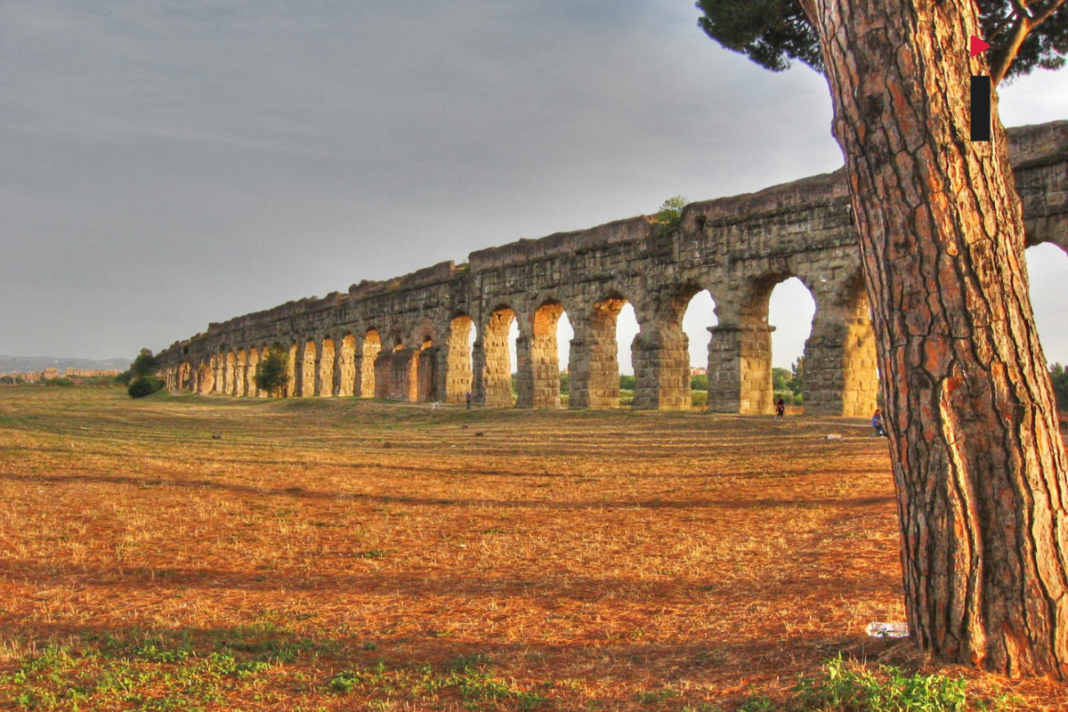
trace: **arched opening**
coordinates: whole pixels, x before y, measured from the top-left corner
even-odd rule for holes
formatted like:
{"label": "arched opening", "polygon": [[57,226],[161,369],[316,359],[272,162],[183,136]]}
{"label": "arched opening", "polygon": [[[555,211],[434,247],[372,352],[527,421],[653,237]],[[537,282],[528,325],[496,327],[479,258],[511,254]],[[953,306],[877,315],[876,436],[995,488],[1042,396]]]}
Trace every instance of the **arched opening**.
{"label": "arched opening", "polygon": [[177,383],[176,388],[181,389],[185,389],[190,388],[189,384],[189,380],[191,372],[191,365],[187,362],[182,362],[179,366],[178,370]]}
{"label": "arched opening", "polygon": [[[570,369],[570,405],[577,408],[582,407],[598,409],[619,407],[621,401],[621,362],[624,358],[629,371],[630,359],[630,337],[625,353],[617,342],[618,324],[621,313],[628,309],[633,320],[633,308],[617,293],[594,304],[588,326],[589,333],[583,335],[581,342],[585,354],[577,355]],[[629,393],[624,403],[629,406],[633,399],[633,383],[627,383]],[[637,328],[635,319],[635,334]]]}
{"label": "arched opening", "polygon": [[374,398],[378,395],[377,391],[376,370],[376,362],[382,349],[381,339],[379,333],[376,329],[369,329],[365,334],[361,345],[360,384],[360,396],[364,398]]}
{"label": "arched opening", "polygon": [[468,315],[460,315],[451,320],[447,348],[446,363],[445,400],[449,403],[465,403],[468,394],[473,390],[472,348],[475,335],[472,320]]}
{"label": "arched opening", "polygon": [[518,345],[520,333],[518,317],[517,315],[508,328],[508,351],[510,358],[511,374],[510,378],[511,396],[511,404],[514,406],[517,400],[518,358]]}
{"label": "arched opening", "polygon": [[214,372],[212,393],[220,394],[225,392],[225,353],[221,352],[212,356],[211,361]]}
{"label": "arched opening", "polygon": [[224,393],[227,395],[235,395],[235,381],[236,359],[234,352],[226,352],[225,358],[224,379]]}
{"label": "arched opening", "polygon": [[619,380],[619,392],[617,405],[621,407],[628,407],[633,404],[636,382],[636,377],[632,357],[633,342],[641,330],[633,304],[624,300],[615,320],[615,332],[616,358],[618,366]]}
{"label": "arched opening", "polygon": [[225,353],[220,353],[211,356],[210,360],[213,371],[213,383],[212,394],[220,394],[224,392],[225,357]]}
{"label": "arched opening", "polygon": [[[767,322],[771,327],[771,346],[770,361],[773,398],[777,398],[781,395],[788,406],[801,406],[803,402],[804,357],[806,352],[806,343],[811,334],[816,308],[815,301],[807,286],[797,277],[791,277],[778,283],[772,288],[767,304]],[[852,347],[858,361],[863,359],[864,339],[859,330]],[[862,310],[863,316],[867,316],[867,300],[854,301],[853,311]],[[863,377],[858,369],[850,376],[855,379],[854,388],[860,387]],[[853,324],[858,329],[863,331],[861,324]]]}
{"label": "arched opening", "polygon": [[[635,393],[633,407],[637,409],[691,410],[689,338],[683,330],[683,315],[691,299],[701,288],[693,283],[670,288],[657,299],[659,307],[656,311],[643,314],[639,333],[632,344],[632,361],[635,371]],[[707,344],[707,339],[702,338],[700,343]]]}
{"label": "arched opening", "polygon": [[418,376],[419,354],[417,350],[406,347],[402,342],[396,345],[384,360],[388,366],[389,381],[387,385],[387,398],[397,401],[418,402]]}
{"label": "arched opening", "polygon": [[[773,387],[773,352],[776,359],[775,368],[788,368],[791,364],[798,363],[800,368],[807,338],[812,329],[812,318],[815,312],[815,303],[805,284],[787,272],[769,274],[741,285],[737,294],[733,294],[738,309],[732,312],[733,321],[716,327],[710,350],[710,409],[719,412],[737,412],[743,414],[768,414],[774,412]],[[792,390],[788,398],[784,391],[784,401],[793,401]],[[835,353],[841,355],[840,340],[835,347]],[[773,337],[778,345],[773,348]]]}
{"label": "arched opening", "polygon": [[260,392],[255,380],[259,365],[259,350],[255,347],[251,347],[248,354],[247,373],[247,382],[246,393],[250,396],[259,396]]}
{"label": "arched opening", "polygon": [[433,402],[438,400],[435,384],[436,378],[436,356],[437,348],[429,336],[424,339],[417,353],[413,355],[411,362],[411,373],[410,380],[412,392],[410,400],[421,402]]}
{"label": "arched opening", "polygon": [[235,380],[235,395],[239,397],[245,396],[247,392],[247,380],[248,376],[247,365],[247,355],[244,349],[237,351],[236,357]]}
{"label": "arched opening", "polygon": [[332,397],[334,394],[335,364],[335,348],[334,339],[327,337],[323,339],[320,357],[318,388],[316,395],[323,397]]}
{"label": "arched opening", "polygon": [[395,355],[403,347],[399,342],[399,336],[394,336],[392,342],[396,344],[393,348],[389,348],[384,340],[375,362],[375,398],[397,400],[403,396],[396,392]]}
{"label": "arched opening", "polygon": [[556,328],[556,335],[558,366],[558,372],[557,379],[560,391],[560,406],[567,407],[570,403],[570,367],[572,343],[575,333],[566,309],[565,309],[558,320]]}
{"label": "arched opening", "polygon": [[310,397],[315,395],[316,365],[317,367],[317,348],[314,340],[310,339],[305,342],[301,364],[301,376],[298,395],[302,397]]}
{"label": "arched opening", "polygon": [[529,353],[517,359],[518,363],[517,403],[521,407],[546,408],[556,408],[560,406],[560,392],[561,388],[560,347],[558,339],[559,324],[564,313],[563,305],[554,300],[548,300],[536,309],[532,317]]}
{"label": "arched opening", "polygon": [[355,394],[356,376],[355,337],[351,334],[345,334],[342,340],[337,362],[339,372],[338,385],[338,395],[342,397],[350,397]]}
{"label": "arched opening", "polygon": [[489,318],[484,329],[483,346],[485,357],[483,381],[485,393],[485,405],[492,407],[506,407],[514,404],[512,369],[513,358],[518,331],[515,313],[510,307],[499,307]]}
{"label": "arched opening", "polygon": [[215,380],[215,370],[213,362],[216,357],[212,356],[208,363],[201,364],[198,370],[196,387],[198,395],[208,395],[213,391]]}
{"label": "arched opening", "polygon": [[706,289],[697,292],[690,298],[684,309],[682,320],[682,330],[686,334],[688,343],[690,399],[693,408],[706,409],[709,403],[709,365],[714,353],[711,341],[714,327],[718,325],[718,319],[715,313],[715,302],[710,292]]}
{"label": "arched opening", "polygon": [[297,394],[297,371],[299,347],[296,343],[292,343],[289,349],[286,372],[287,376],[286,385],[284,391],[284,397],[295,397]]}
{"label": "arched opening", "polygon": [[619,292],[610,292],[593,305],[588,315],[581,315],[577,321],[573,347],[568,364],[569,370],[569,405],[573,408],[605,409],[631,405],[634,397],[635,379],[632,364],[632,346],[639,329],[633,306]]}
{"label": "arched opening", "polygon": [[[826,408],[827,414],[870,418],[877,405],[878,383],[877,354],[869,304],[862,280],[858,278],[846,305],[841,357],[842,380],[841,387],[841,408],[831,401],[836,384],[831,383],[831,392],[826,395],[819,390],[827,385],[821,382],[823,369],[817,361],[820,346],[811,336],[806,345],[805,359],[801,363],[809,362],[808,379],[805,395],[811,405],[809,412],[818,414],[825,410],[821,401],[828,401]],[[803,368],[792,378],[796,381],[805,375]]]}
{"label": "arched opening", "polygon": [[1068,284],[1068,256],[1062,248],[1054,243],[1046,242],[1027,248],[1025,253],[1030,289],[1030,294],[1035,323],[1046,359],[1051,364],[1068,365],[1068,316],[1066,288]]}

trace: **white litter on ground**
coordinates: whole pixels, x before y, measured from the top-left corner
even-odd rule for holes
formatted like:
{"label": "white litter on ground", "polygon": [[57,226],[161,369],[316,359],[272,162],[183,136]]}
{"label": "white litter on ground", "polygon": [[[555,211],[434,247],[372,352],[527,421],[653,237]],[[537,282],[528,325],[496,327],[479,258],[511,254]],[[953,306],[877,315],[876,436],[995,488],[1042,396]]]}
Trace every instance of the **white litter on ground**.
{"label": "white litter on ground", "polygon": [[905,622],[872,622],[867,625],[866,631],[869,636],[875,638],[891,639],[906,638],[909,634],[908,624]]}

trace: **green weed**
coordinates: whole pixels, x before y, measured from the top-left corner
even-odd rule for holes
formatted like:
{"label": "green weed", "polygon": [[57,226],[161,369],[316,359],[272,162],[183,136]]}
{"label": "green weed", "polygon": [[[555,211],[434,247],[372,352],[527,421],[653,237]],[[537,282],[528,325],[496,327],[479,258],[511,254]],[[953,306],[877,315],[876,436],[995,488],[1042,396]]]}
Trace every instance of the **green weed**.
{"label": "green weed", "polygon": [[770,698],[762,696],[748,698],[739,708],[738,712],[776,712],[777,708]]}
{"label": "green weed", "polygon": [[[825,664],[822,676],[815,680],[801,681],[795,690],[801,710],[840,710],[844,712],[964,712],[966,702],[965,680],[955,680],[942,675],[909,675],[894,667],[882,666],[875,672],[864,669],[857,671],[848,669],[843,657],[839,656]],[[748,708],[755,710],[764,708]]]}
{"label": "green weed", "polygon": [[392,698],[398,696],[425,701],[444,691],[451,691],[459,696],[467,709],[479,709],[485,703],[512,701],[517,709],[525,712],[541,708],[549,700],[532,692],[520,691],[493,675],[485,668],[492,663],[484,654],[473,654],[459,657],[447,663],[443,672],[438,672],[430,665],[410,666],[394,668],[381,661],[371,668],[338,672],[325,684],[328,690],[335,693],[348,693],[356,691]]}
{"label": "green weed", "polygon": [[83,649],[52,645],[23,658],[14,672],[0,676],[0,688],[9,692],[16,709],[33,710],[86,710],[104,707],[130,707],[153,712],[184,711],[194,712],[224,701],[228,690],[239,689],[272,666],[265,660],[238,660],[228,649],[199,653],[189,644],[168,645],[162,638],[143,639],[138,633],[128,640],[105,636],[86,636],[87,645]]}
{"label": "green weed", "polygon": [[463,673],[482,668],[483,668],[493,663],[488,656],[480,653],[460,656],[446,663],[446,669],[454,673],[458,672]]}
{"label": "green weed", "polygon": [[667,688],[655,691],[639,692],[636,695],[636,699],[643,704],[650,705],[659,703],[669,699],[677,697],[678,693],[674,690]]}

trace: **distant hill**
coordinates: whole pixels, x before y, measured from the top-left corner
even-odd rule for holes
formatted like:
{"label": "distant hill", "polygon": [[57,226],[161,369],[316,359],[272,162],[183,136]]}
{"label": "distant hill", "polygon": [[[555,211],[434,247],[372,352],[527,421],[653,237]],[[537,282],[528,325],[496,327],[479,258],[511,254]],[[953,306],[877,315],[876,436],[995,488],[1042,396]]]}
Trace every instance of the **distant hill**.
{"label": "distant hill", "polygon": [[126,370],[131,366],[132,358],[114,358],[105,360],[47,357],[17,357],[0,355],[0,373],[40,371],[46,368],[56,368],[62,371],[68,368],[89,369],[111,369]]}

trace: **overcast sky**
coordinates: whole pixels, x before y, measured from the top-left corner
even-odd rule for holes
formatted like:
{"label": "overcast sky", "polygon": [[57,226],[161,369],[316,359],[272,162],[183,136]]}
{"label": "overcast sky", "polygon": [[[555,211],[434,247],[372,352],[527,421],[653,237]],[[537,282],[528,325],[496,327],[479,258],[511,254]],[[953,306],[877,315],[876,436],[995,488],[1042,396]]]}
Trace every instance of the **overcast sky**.
{"label": "overcast sky", "polygon": [[[460,262],[473,250],[654,211],[670,195],[700,200],[746,192],[840,167],[841,155],[830,134],[831,105],[824,79],[802,65],[774,75],[717,46],[698,29],[691,0],[455,0],[451,2],[212,0],[33,1],[0,3],[0,318],[0,354],[130,358],[143,346],[157,350],[223,319],[339,289],[364,279],[385,279],[448,259]],[[1068,257],[1056,253],[1031,262],[1039,324],[1050,360],[1068,361]],[[1001,115],[1007,126],[1068,118],[1068,72],[1040,72],[1001,90]],[[782,287],[773,301],[776,365],[785,365],[798,356],[812,317],[808,296]],[[709,314],[687,317],[698,339]],[[705,332],[694,362],[703,363]]]}

